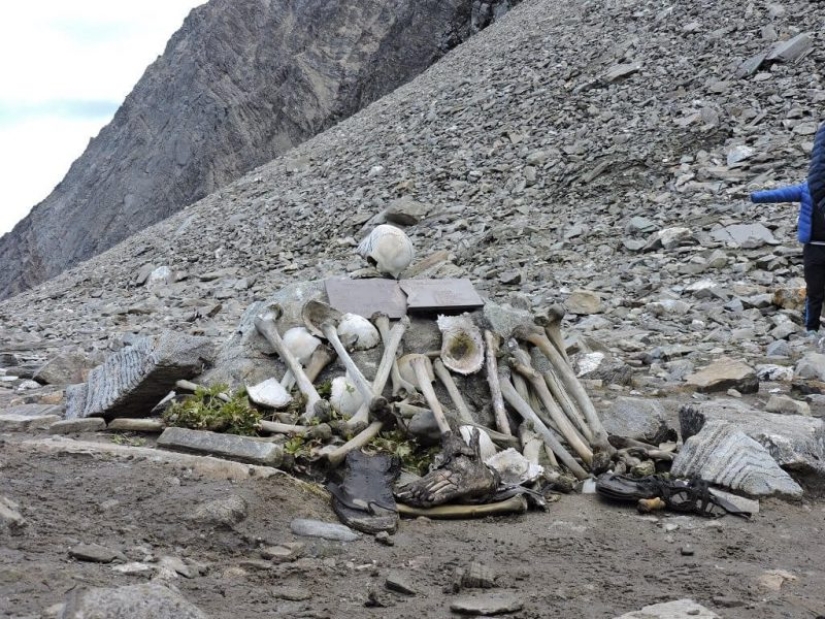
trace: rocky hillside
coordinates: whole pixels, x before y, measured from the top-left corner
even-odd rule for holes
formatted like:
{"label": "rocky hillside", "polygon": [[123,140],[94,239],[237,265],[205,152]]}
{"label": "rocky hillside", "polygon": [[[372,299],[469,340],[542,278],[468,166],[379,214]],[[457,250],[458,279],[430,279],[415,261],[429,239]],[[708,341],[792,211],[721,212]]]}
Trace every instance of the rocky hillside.
{"label": "rocky hillside", "polygon": [[109,125],[91,143],[55,190],[0,242],[0,298],[4,298],[42,282],[163,219],[325,129],[416,76],[450,49],[500,16],[518,0],[423,0],[376,0],[348,3],[313,0],[213,0],[193,11],[169,43],[163,56],[150,66]]}
{"label": "rocky hillside", "polygon": [[[795,240],[796,206],[749,204],[746,190],[803,179],[825,92],[821,71],[825,58],[819,31],[825,12],[820,4],[800,1],[776,4],[697,0],[675,4],[658,0],[604,2],[527,0],[494,25],[456,49],[421,76],[342,123],[194,205],[69,272],[0,305],[3,347],[46,357],[61,349],[76,348],[92,354],[116,347],[132,336],[169,328],[221,338],[230,335],[246,305],[295,280],[345,274],[362,266],[353,249],[369,221],[390,207],[421,217],[407,229],[422,258],[443,251],[434,275],[467,275],[485,294],[521,305],[560,301],[568,304],[567,329],[585,346],[611,353],[621,365],[606,381],[655,392],[724,353],[755,364],[793,359],[802,349],[798,308],[791,299],[783,307],[772,302],[773,292],[800,284],[800,249]],[[151,270],[165,265],[172,271],[168,279],[145,281]]]}

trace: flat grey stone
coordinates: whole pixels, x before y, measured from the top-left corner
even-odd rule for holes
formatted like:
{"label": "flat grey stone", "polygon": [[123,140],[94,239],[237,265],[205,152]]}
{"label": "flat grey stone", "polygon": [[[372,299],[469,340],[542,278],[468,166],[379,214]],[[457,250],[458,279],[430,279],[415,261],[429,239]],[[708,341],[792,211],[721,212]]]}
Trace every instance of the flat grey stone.
{"label": "flat grey stone", "polygon": [[754,224],[734,224],[711,232],[711,236],[714,240],[746,249],[758,248],[767,245],[777,245],[779,243],[773,235],[770,230],[760,223]]}
{"label": "flat grey stone", "polygon": [[406,575],[394,570],[388,574],[385,583],[386,589],[407,595],[413,596],[418,593],[409,580]]}
{"label": "flat grey stone", "polygon": [[640,610],[624,614],[615,619],[722,619],[719,615],[689,599],[685,599],[664,603],[647,606]]}
{"label": "flat grey stone", "polygon": [[810,380],[825,381],[825,354],[814,352],[809,352],[798,361],[794,369],[794,377],[805,380]]}
{"label": "flat grey stone", "polygon": [[100,418],[84,418],[79,419],[70,419],[57,422],[51,425],[47,431],[51,434],[69,434],[85,432],[98,432],[106,429],[106,422]]}
{"label": "flat grey stone", "polygon": [[192,379],[201,373],[206,365],[214,359],[213,342],[207,338],[195,337],[168,331],[158,336],[141,338],[132,345],[123,349],[107,358],[105,362],[91,371],[87,383],[69,386],[66,391],[67,406],[66,419],[83,418],[92,416],[113,417],[136,417],[147,416],[155,405],[169,393],[179,379]]}
{"label": "flat grey stone", "polygon": [[602,301],[599,295],[590,291],[584,290],[576,290],[565,300],[564,305],[568,312],[579,315],[588,315],[600,313],[604,311]]}
{"label": "flat grey stone", "polygon": [[116,560],[125,560],[125,556],[121,552],[96,544],[80,544],[69,549],[69,556],[82,561],[98,563],[110,563]]}
{"label": "flat grey stone", "polygon": [[33,379],[40,383],[55,385],[65,385],[81,383],[85,380],[85,375],[94,365],[88,355],[77,352],[69,352],[57,356],[39,368],[33,375]]}
{"label": "flat grey stone", "polygon": [[781,468],[764,447],[728,422],[719,420],[707,422],[699,433],[688,439],[674,460],[671,470],[673,475],[681,477],[698,477],[712,483],[753,496],[769,496],[777,494],[794,497],[802,496],[802,488]]}
{"label": "flat grey stone", "polygon": [[277,599],[282,599],[290,601],[305,601],[310,599],[313,597],[311,592],[307,589],[299,587],[283,586],[277,586],[272,588],[270,592],[272,596]]}
{"label": "flat grey stone", "polygon": [[171,427],[164,430],[158,440],[158,446],[167,448],[214,455],[222,457],[261,465],[277,467],[281,464],[283,457],[283,448],[279,445],[254,439],[248,437],[182,428]]}
{"label": "flat grey stone", "polygon": [[190,603],[178,593],[159,584],[149,583],[109,589],[105,588],[75,589],[68,594],[65,605],[58,615],[58,619],[209,619],[207,615]]}
{"label": "flat grey stone", "polygon": [[29,431],[46,429],[63,418],[60,406],[33,404],[29,405],[20,405],[0,410],[0,431]]}
{"label": "flat grey stone", "polygon": [[290,527],[291,531],[296,535],[307,537],[315,537],[335,541],[349,542],[359,539],[360,535],[345,525],[306,519],[296,519],[291,522]]}
{"label": "flat grey stone", "polygon": [[805,32],[798,35],[787,41],[777,43],[765,59],[769,61],[793,62],[809,52],[813,47],[813,39],[810,33]]}
{"label": "flat grey stone", "polygon": [[111,431],[128,432],[161,433],[167,428],[164,422],[158,419],[145,419],[123,418],[118,418],[111,421],[106,425],[106,429]]}
{"label": "flat grey stone", "polygon": [[723,358],[693,374],[686,378],[686,383],[701,392],[707,393],[714,392],[724,392],[732,388],[742,393],[757,393],[759,386],[759,382],[755,369],[741,361]]}
{"label": "flat grey stone", "polygon": [[454,612],[461,614],[477,616],[489,616],[517,612],[523,608],[523,603],[520,597],[510,593],[497,592],[491,593],[468,595],[455,598],[450,604],[450,609]]}

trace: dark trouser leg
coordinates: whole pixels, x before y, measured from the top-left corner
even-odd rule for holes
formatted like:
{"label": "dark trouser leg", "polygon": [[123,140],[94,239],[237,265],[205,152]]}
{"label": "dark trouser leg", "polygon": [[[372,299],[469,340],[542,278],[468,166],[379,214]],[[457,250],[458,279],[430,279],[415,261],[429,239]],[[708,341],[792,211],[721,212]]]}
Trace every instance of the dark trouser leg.
{"label": "dark trouser leg", "polygon": [[804,275],[806,286],[805,329],[816,331],[820,329],[822,309],[825,298],[825,246],[808,244],[804,246],[803,253]]}

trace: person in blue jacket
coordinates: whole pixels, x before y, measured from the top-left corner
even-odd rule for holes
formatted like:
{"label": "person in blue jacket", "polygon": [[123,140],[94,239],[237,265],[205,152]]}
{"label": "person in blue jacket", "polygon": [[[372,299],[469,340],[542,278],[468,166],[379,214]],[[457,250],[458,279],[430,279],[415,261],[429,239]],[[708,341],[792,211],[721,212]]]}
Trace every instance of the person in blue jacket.
{"label": "person in blue jacket", "polygon": [[796,185],[751,193],[750,199],[755,203],[784,202],[800,202],[797,238],[803,245],[803,262],[804,278],[806,283],[805,328],[809,333],[819,331],[821,324],[821,315],[825,298],[825,122],[819,128],[816,135],[806,182]]}

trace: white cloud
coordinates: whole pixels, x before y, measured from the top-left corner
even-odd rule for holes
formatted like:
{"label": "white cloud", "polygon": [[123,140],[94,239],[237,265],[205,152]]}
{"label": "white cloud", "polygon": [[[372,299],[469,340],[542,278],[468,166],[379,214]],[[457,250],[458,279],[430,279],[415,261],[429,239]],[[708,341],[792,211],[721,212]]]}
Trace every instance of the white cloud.
{"label": "white cloud", "polygon": [[0,28],[0,150],[0,235],[8,231],[61,181],[73,160],[80,156],[88,143],[111,118],[117,106],[131,90],[149,64],[161,54],[169,38],[181,25],[188,12],[206,0],[72,0],[42,0],[35,3],[19,3],[5,9]]}

